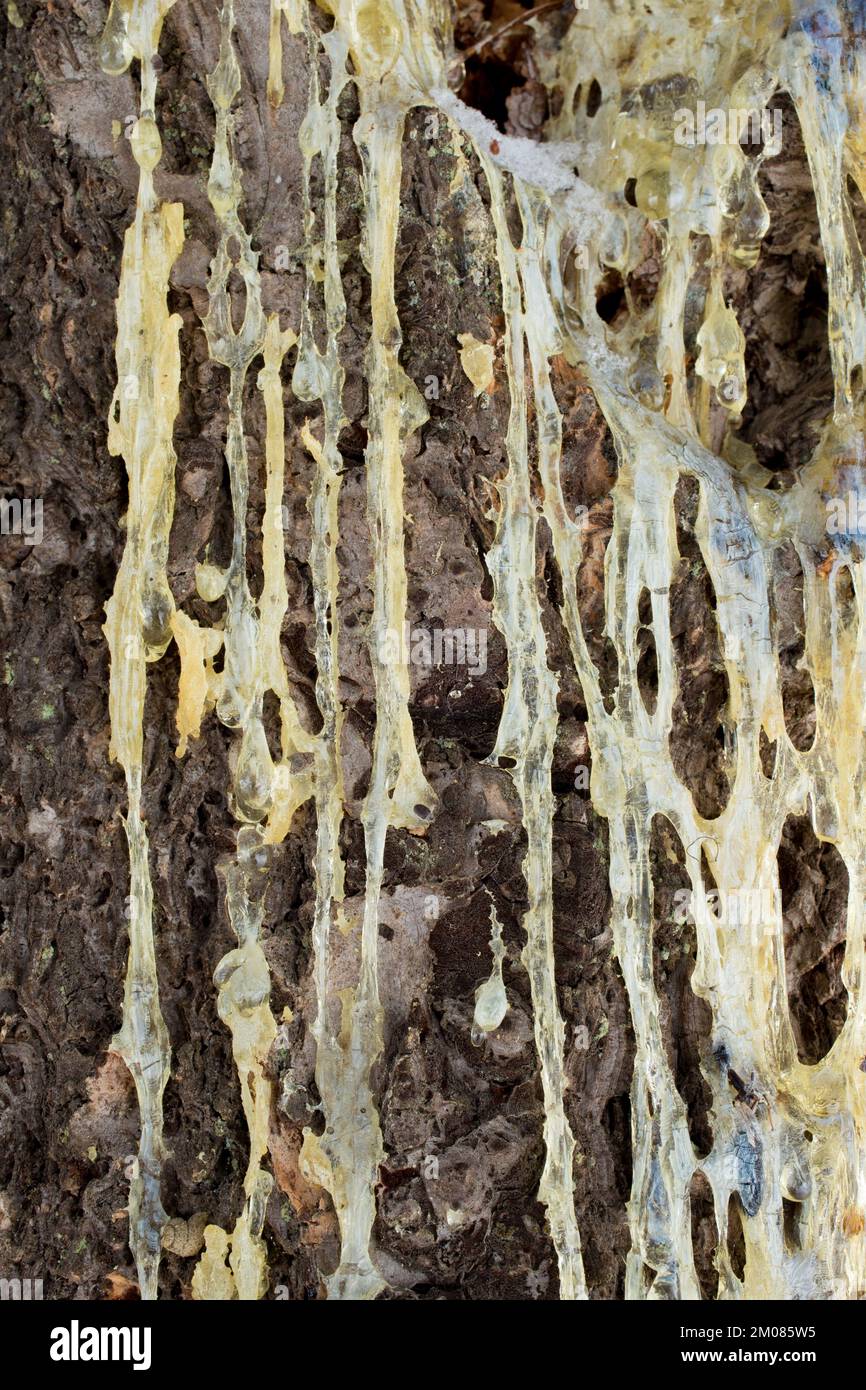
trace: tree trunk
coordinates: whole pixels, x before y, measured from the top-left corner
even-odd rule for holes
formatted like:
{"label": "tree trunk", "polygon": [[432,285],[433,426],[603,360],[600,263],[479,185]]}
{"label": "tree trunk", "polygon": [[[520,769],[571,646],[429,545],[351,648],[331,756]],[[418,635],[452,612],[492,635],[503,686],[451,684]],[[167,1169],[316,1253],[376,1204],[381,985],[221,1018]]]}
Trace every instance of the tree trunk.
{"label": "tree trunk", "polygon": [[[612,703],[618,663],[605,619],[604,564],[613,524],[617,444],[582,366],[562,350],[551,357],[551,393],[565,426],[560,473],[566,508],[583,523],[580,573],[561,575],[547,519],[538,519],[531,604],[539,606],[534,656],[520,657],[524,614],[502,617],[513,559],[504,500],[514,389],[502,268],[484,163],[432,105],[413,105],[395,145],[399,206],[393,288],[402,346],[390,333],[369,254],[376,141],[359,150],[359,92],[349,80],[339,96],[335,236],[346,316],[338,335],[342,398],[338,516],[338,600],[344,922],[332,921],[327,1009],[359,979],[357,952],[372,863],[365,838],[376,730],[388,734],[380,684],[377,718],[375,625],[390,600],[377,597],[373,460],[400,382],[371,400],[372,358],[395,352],[428,417],[401,432],[406,627],[389,634],[409,679],[408,710],[431,801],[387,831],[374,926],[383,1039],[371,1048],[370,1096],[382,1130],[370,1248],[383,1298],[557,1299],[568,1264],[539,1188],[552,1145],[544,1110],[556,1088],[539,1061],[560,1016],[563,1114],[574,1143],[574,1210],[589,1297],[620,1300],[626,1293],[636,1051],[629,995],[611,921],[609,818],[591,796],[587,697],[571,655],[562,588],[572,584],[604,699]],[[128,790],[121,763],[109,761],[109,651],[102,625],[131,529],[125,460],[108,452],[108,419],[118,378],[116,306],[124,235],[133,220],[140,174],[130,138],[140,111],[138,64],[111,76],[99,64],[104,7],[90,0],[9,4],[3,38],[4,259],[2,424],[4,497],[41,502],[40,538],[12,528],[0,541],[3,622],[0,997],[0,1275],[43,1279],[46,1297],[125,1298],[139,1283],[126,1216],[141,1122],[133,1077],[118,1048],[129,946]],[[213,972],[239,944],[225,903],[239,841],[239,737],[212,708],[178,756],[178,645],[147,664],[142,767],[159,1003],[172,1053],[164,1101],[160,1298],[189,1298],[207,1224],[231,1234],[248,1197],[249,1124]],[[204,628],[223,628],[222,600],[202,597],[196,566],[229,566],[233,529],[228,370],[206,338],[209,269],[222,235],[207,187],[217,130],[205,79],[220,58],[220,14],[202,0],[178,0],[166,15],[155,71],[162,154],[154,176],[158,200],[182,204],[183,248],[170,267],[166,310],[179,318],[180,394],[174,429],[176,496],[166,573],[175,606]],[[266,1297],[339,1294],[340,1201],[328,1187],[328,1102],[317,1066],[316,911],[318,801],[307,796],[272,846],[261,933],[275,1032],[261,1071],[267,1091]],[[772,225],[757,268],[733,268],[725,287],[745,333],[750,380],[743,435],[785,485],[806,457],[833,390],[825,333],[826,277],[806,157],[792,104],[784,97],[786,145],[760,172]],[[267,99],[269,14],[263,0],[236,0],[233,41],[242,80],[233,108],[240,220],[257,254],[262,313],[301,333],[306,277],[312,282],[311,335],[323,352],[327,337],[316,245],[326,243],[327,158],[320,152],[309,166],[313,221],[304,226],[302,138],[313,62],[326,101],[333,70],[316,42],[283,26],[283,101]],[[732,789],[729,688],[700,546],[696,487],[685,478],[676,492],[679,549],[669,622],[680,674],[670,756],[702,817],[717,817]],[[714,1144],[712,1076],[721,1065],[710,1006],[692,987],[701,924],[676,914],[691,881],[682,848],[661,813],[653,819],[649,869],[656,900],[650,946],[663,1049],[698,1155]],[[786,821],[779,856],[792,1019],[801,1062],[823,1058],[843,1024],[846,865],[803,815]],[[303,431],[323,440],[322,394],[300,390],[291,347],[283,363],[285,605],[278,638],[293,709],[310,741],[322,728],[321,647],[316,648],[315,455]],[[539,141],[557,115],[539,72],[572,19],[568,7],[481,44],[516,7],[459,4],[455,42],[466,57],[460,95],[510,136]],[[814,731],[814,702],[802,665],[802,571],[792,547],[778,547],[772,565],[787,730]],[[267,421],[260,350],[251,358],[240,401],[249,483],[245,571],[254,600],[263,588]],[[529,710],[528,767],[497,741],[508,679],[532,687],[533,659],[557,688]],[[695,1272],[706,1297],[717,1293],[717,1233],[708,1181],[697,1172],[690,1191]],[[547,829],[525,814],[548,700],[554,701]],[[650,304],[662,273],[658,223],[650,225],[627,294]],[[598,287],[599,313],[614,329],[625,309],[623,277],[610,269]],[[542,924],[550,891],[555,974],[533,959],[532,920]],[[529,406],[531,516],[540,515],[539,407]],[[660,687],[647,609],[637,675],[651,701]],[[719,1081],[732,1115],[747,1111],[755,1084],[728,1059],[737,1081]],[[259,714],[273,761],[281,757],[277,698],[267,690]],[[533,898],[534,835],[549,836],[549,883]],[[251,292],[235,272],[227,278],[236,332]],[[516,245],[522,233],[514,190],[504,199]],[[293,778],[324,755],[294,751]],[[736,1270],[743,1239],[731,1225],[726,1248]],[[334,1044],[340,1096],[353,1075]]]}

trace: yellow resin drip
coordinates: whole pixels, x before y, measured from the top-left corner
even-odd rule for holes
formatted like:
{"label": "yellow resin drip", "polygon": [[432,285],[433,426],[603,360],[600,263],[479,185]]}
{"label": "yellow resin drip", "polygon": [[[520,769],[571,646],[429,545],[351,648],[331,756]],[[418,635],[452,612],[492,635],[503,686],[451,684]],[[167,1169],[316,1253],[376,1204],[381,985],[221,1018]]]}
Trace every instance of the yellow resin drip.
{"label": "yellow resin drip", "polygon": [[[280,630],[287,607],[282,516],[285,456],[281,367],[297,336],[262,314],[258,258],[239,216],[241,189],[233,148],[233,107],[242,81],[233,46],[234,13],[231,0],[221,10],[221,50],[207,86],[216,112],[216,136],[208,192],[221,229],[219,246],[211,268],[209,311],[204,321],[211,357],[229,370],[229,412],[226,449],[234,518],[232,555],[225,573],[210,565],[199,567],[198,590],[212,602],[224,594],[226,606],[223,630],[224,666],[217,677],[211,668],[201,680],[200,637],[183,645],[184,629],[176,629],[184,672],[191,661],[194,674],[187,685],[194,707],[179,706],[178,725],[184,745],[186,730],[197,731],[205,705],[214,702],[219,720],[241,732],[233,767],[232,802],[235,816],[245,823],[238,834],[237,859],[227,872],[227,907],[239,945],[222,959],[215,973],[220,1016],[230,1030],[250,1139],[250,1155],[244,1183],[246,1202],[230,1237],[214,1225],[205,1229],[206,1247],[192,1282],[195,1298],[259,1299],[267,1290],[267,1264],[262,1229],[273,1178],[261,1165],[267,1151],[272,1093],[264,1068],[277,1029],[269,1006],[270,978],[260,939],[272,844],[279,843],[289,830],[295,810],[312,794],[312,776],[305,764],[315,744],[300,722],[280,649]],[[258,378],[266,409],[265,504],[262,526],[263,584],[258,603],[253,600],[247,579],[246,520],[249,483],[243,424],[243,389],[249,368],[260,354],[264,362]],[[278,697],[282,759],[273,761],[264,729],[264,699],[269,692]],[[233,269],[240,273],[246,290],[243,322],[234,328],[229,283]]]}
{"label": "yellow resin drip", "polygon": [[523,921],[528,940],[522,955],[530,980],[544,1096],[546,1160],[538,1195],[544,1203],[559,1264],[560,1297],[571,1300],[587,1297],[579,1235],[575,1214],[573,1184],[574,1140],[565,1112],[564,1029],[556,998],[553,944],[552,857],[553,801],[551,771],[557,724],[557,679],[549,669],[536,576],[537,513],[531,494],[525,379],[525,321],[516,256],[509,234],[501,174],[483,155],[481,162],[487,176],[496,235],[506,321],[506,356],[511,402],[507,439],[509,470],[498,486],[500,501],[496,538],[486,560],[494,583],[494,619],[507,639],[509,678],[496,744],[489,760],[510,759],[512,780],[519,795],[527,837],[527,852],[523,867],[530,901]]}
{"label": "yellow resin drip", "polygon": [[476,991],[473,1019],[473,1041],[480,1041],[481,1035],[495,1031],[501,1024],[508,1010],[508,1002],[503,977],[503,968],[506,952],[502,937],[502,930],[491,895],[491,938],[490,947],[493,960],[493,966],[490,976]]}
{"label": "yellow resin drip", "polygon": [[161,658],[170,640],[173,603],[165,572],[175,491],[172,431],[177,410],[180,373],[179,316],[169,314],[166,303],[169,272],[183,245],[183,207],[177,203],[160,203],[154,192],[153,173],[162,151],[154,116],[156,85],[155,59],[163,19],[173,0],[113,0],[102,42],[103,63],[110,72],[122,72],[135,57],[140,64],[141,104],[130,142],[140,173],[135,219],[125,235],[117,308],[116,360],[118,379],[109,414],[108,448],[123,457],[129,480],[127,539],[112,598],[107,602],[105,631],[110,653],[111,756],[124,768],[128,802],[126,829],[130,857],[129,950],[121,1028],[111,1043],[135,1079],[141,1126],[139,1149],[133,1168],[129,1204],[130,1246],[136,1263],[142,1299],[156,1299],[162,1227],[167,1219],[160,1198],[160,1173],[164,1155],[162,1097],[170,1066],[170,1043],[160,1008],[154,941],[147,836],[141,810],[143,733],[147,662]]}
{"label": "yellow resin drip", "polygon": [[[374,990],[370,988],[370,944],[366,939],[357,987],[336,992],[331,982],[331,933],[335,921],[345,930],[341,906],[344,894],[344,868],[339,844],[344,794],[341,755],[343,716],[339,693],[338,546],[338,509],[341,462],[337,441],[344,420],[342,404],[343,374],[337,343],[346,318],[337,242],[337,161],[341,129],[337,107],[347,79],[348,41],[338,27],[320,37],[304,10],[302,26],[309,54],[310,98],[300,137],[304,166],[304,224],[308,257],[302,326],[292,386],[300,400],[322,402],[322,442],[306,423],[301,437],[316,466],[309,506],[312,522],[310,565],[314,581],[318,704],[322,720],[315,761],[316,837],[316,897],[313,931],[313,971],[316,995],[316,1081],[325,1128],[320,1137],[307,1128],[300,1157],[305,1174],[330,1192],[340,1225],[341,1255],[337,1269],[326,1281],[328,1298],[372,1298],[385,1286],[370,1251],[382,1141],[369,1074],[381,1047],[381,1014],[374,966]],[[314,157],[320,156],[324,178],[322,243],[314,243],[316,220],[310,193],[310,169]],[[328,342],[323,352],[317,348],[313,331],[312,296],[321,277]],[[326,101],[321,100],[317,64],[320,43],[329,60],[330,76]]]}
{"label": "yellow resin drip", "polygon": [[[390,9],[368,3],[329,6],[335,27],[320,39],[331,63],[328,103],[321,104],[315,70],[317,43],[306,13],[299,26],[294,9],[276,4],[272,10],[270,90],[275,98],[281,93],[279,13],[286,8],[290,29],[304,28],[310,53],[311,95],[300,138],[305,167],[305,219],[308,241],[315,228],[309,193],[310,162],[320,154],[325,176],[323,246],[310,248],[305,315],[293,387],[300,399],[322,401],[325,434],[321,445],[307,427],[303,438],[316,463],[311,566],[315,580],[319,704],[324,723],[316,769],[317,832],[317,894],[313,944],[317,1007],[317,1079],[326,1126],[320,1138],[306,1130],[301,1160],[308,1175],[331,1192],[340,1223],[342,1258],[327,1284],[329,1298],[372,1298],[386,1286],[370,1253],[379,1165],[385,1156],[370,1075],[383,1046],[378,974],[378,915],[386,832],[391,825],[423,834],[436,800],[421,771],[408,708],[408,669],[381,660],[378,633],[402,630],[406,609],[406,576],[404,563],[402,450],[409,435],[428,418],[422,397],[399,365],[400,332],[393,289],[404,117],[410,105],[401,76],[392,71],[399,49],[399,34]],[[367,858],[366,889],[357,984],[340,992],[339,1006],[329,985],[329,936],[343,893],[343,868],[338,844],[343,792],[339,755],[342,715],[339,704],[337,650],[337,437],[342,421],[342,375],[336,341],[346,317],[336,243],[337,156],[339,140],[338,99],[347,78],[346,59],[350,52],[362,111],[354,133],[363,164],[365,204],[363,251],[371,282],[371,335],[367,353],[369,393],[367,466],[369,523],[376,559],[370,650],[376,689],[376,724],[371,781],[362,816]],[[313,337],[308,296],[317,275],[317,250],[324,268],[325,315],[329,334],[326,353],[318,352]]]}

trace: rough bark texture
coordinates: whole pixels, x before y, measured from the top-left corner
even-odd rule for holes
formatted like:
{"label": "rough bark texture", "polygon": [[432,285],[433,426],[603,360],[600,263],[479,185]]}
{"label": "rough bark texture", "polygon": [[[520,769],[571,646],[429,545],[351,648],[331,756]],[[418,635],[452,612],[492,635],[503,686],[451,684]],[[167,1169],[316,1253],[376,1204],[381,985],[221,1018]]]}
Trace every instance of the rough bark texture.
{"label": "rough bark texture", "polygon": [[[106,449],[105,420],[113,387],[114,304],[122,234],[130,219],[137,173],[122,128],[135,109],[134,79],[104,77],[96,60],[102,0],[20,0],[20,26],[1,17],[3,233],[0,416],[3,495],[44,499],[44,541],[34,548],[12,535],[0,540],[3,649],[0,824],[0,1275],[43,1278],[47,1298],[135,1295],[126,1231],[127,1166],[137,1139],[137,1103],[123,1063],[106,1050],[119,1022],[126,951],[122,775],[108,764],[107,655],[101,624],[122,547],[126,480]],[[383,1270],[403,1298],[556,1298],[556,1264],[538,1201],[542,1108],[522,947],[521,824],[507,773],[479,765],[493,747],[506,673],[503,641],[491,627],[485,675],[413,669],[413,718],[423,766],[442,803],[426,838],[389,833],[381,939],[387,1046],[377,1076],[385,1150],[376,1238]],[[416,624],[489,627],[490,482],[503,472],[507,390],[479,403],[458,364],[456,334],[501,342],[500,291],[480,185],[475,213],[459,215],[450,198],[448,154],[418,112],[407,126],[397,289],[407,374],[439,385],[406,467],[408,618]],[[145,765],[161,996],[174,1054],[166,1102],[165,1208],[183,1222],[202,1213],[228,1227],[240,1205],[246,1141],[228,1034],[216,1015],[212,969],[233,943],[222,900],[219,863],[233,852],[235,828],[225,797],[230,736],[212,717],[182,763],[174,756],[177,661],[171,652],[149,673]],[[578,1144],[577,1195],[588,1285],[594,1298],[622,1296],[630,1170],[629,1091],[633,1052],[627,1004],[609,933],[605,830],[574,774],[588,760],[583,705],[556,607],[561,578],[544,552],[537,559],[553,666],[559,675],[561,724],[554,769],[556,946],[560,1005],[568,1026],[568,1111]],[[205,189],[214,123],[202,76],[215,64],[219,31],[213,4],[178,0],[163,36],[160,192],[185,203],[187,246],[173,273],[172,308],[181,314],[184,373],[177,431],[178,495],[170,574],[176,601],[201,618],[214,616],[193,590],[196,560],[226,557],[229,504],[223,466],[225,379],[208,358],[200,322],[215,231]],[[266,1226],[272,1287],[315,1298],[336,1259],[335,1221],[326,1198],[301,1177],[297,1155],[314,1093],[308,982],[314,821],[307,809],[275,856],[265,935],[277,1020],[290,1005],[270,1061],[279,1099],[271,1124],[275,1184]],[[793,143],[765,171],[768,202],[785,206],[784,232],[731,291],[743,305],[756,389],[749,433],[768,467],[790,468],[798,459],[778,456],[778,420],[794,379],[801,382],[803,450],[830,393],[817,230],[803,153]],[[341,220],[349,319],[342,347],[346,367],[341,594],[348,760],[347,895],[363,891],[360,802],[366,788],[374,704],[366,644],[371,558],[364,516],[364,379],[368,286],[358,250],[358,182],[351,87],[345,93]],[[287,100],[275,115],[265,101],[267,10],[258,0],[238,0],[237,49],[244,77],[238,126],[247,223],[262,254],[266,307],[296,326],[301,288],[297,132],[305,101],[305,51],[293,39],[286,59]],[[844,872],[802,823],[791,822],[781,857],[792,1001],[803,1059],[821,1056],[838,1029],[845,999],[837,974],[844,927]],[[706,585],[682,496],[683,569],[672,611],[681,651],[678,769],[708,815],[725,795],[719,715],[727,691],[718,652],[707,643]],[[571,503],[589,507],[593,542],[578,582],[597,660],[604,666],[601,590],[615,458],[600,411],[581,380],[561,363],[556,388],[567,414],[566,477]],[[672,1061],[699,1146],[709,1146],[699,1061],[707,1044],[705,1008],[690,992],[695,940],[667,917],[658,931],[656,966]],[[287,388],[287,571],[290,599],[282,650],[315,721],[307,512],[310,460],[296,439],[306,411]],[[521,32],[472,61],[464,95],[523,135],[537,133],[544,111]],[[489,893],[504,925],[509,1016],[491,1041],[470,1040],[474,992],[490,972]],[[780,572],[778,607],[786,628],[791,716],[808,734],[809,694],[797,669],[796,572]],[[202,1221],[173,1226],[161,1276],[163,1296],[187,1296]],[[247,421],[254,517],[261,515],[262,409],[250,388]],[[694,1194],[702,1275],[712,1291],[712,1211]],[[682,883],[659,829],[657,852],[660,911]],[[472,43],[484,7],[465,5],[460,42]],[[431,893],[444,904],[431,929],[418,909]],[[439,1156],[436,1190],[426,1181],[422,1153]],[[445,1215],[452,1197],[467,1216],[452,1230]]]}

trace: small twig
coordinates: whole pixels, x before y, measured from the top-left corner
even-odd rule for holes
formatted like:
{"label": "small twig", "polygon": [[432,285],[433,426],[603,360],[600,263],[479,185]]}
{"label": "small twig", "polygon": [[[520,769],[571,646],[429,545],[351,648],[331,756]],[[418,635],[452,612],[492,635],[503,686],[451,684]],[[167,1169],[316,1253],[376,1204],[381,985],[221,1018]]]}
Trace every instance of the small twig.
{"label": "small twig", "polygon": [[540,5],[510,20],[478,41],[467,49],[462,51],[459,56],[464,59],[474,56],[485,47],[499,38],[513,28],[526,23],[530,20],[550,10],[562,8],[563,0],[548,0],[548,2]]}

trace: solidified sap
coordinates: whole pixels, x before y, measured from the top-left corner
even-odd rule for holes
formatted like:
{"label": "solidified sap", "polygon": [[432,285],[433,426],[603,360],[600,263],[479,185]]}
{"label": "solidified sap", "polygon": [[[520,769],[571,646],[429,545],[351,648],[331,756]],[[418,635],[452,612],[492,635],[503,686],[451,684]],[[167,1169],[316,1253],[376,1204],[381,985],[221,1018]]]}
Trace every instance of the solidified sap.
{"label": "solidified sap", "polygon": [[[177,730],[181,755],[211,709],[238,735],[230,799],[240,825],[236,860],[228,871],[228,909],[239,943],[217,968],[220,1014],[231,1031],[250,1139],[244,1206],[231,1235],[212,1225],[193,1286],[198,1297],[258,1297],[267,1285],[262,1225],[269,1186],[267,1054],[275,1032],[260,934],[271,847],[286,837],[298,805],[312,796],[317,820],[313,971],[322,1134],[307,1131],[301,1159],[309,1178],[329,1190],[340,1223],[341,1261],[327,1281],[329,1297],[372,1298],[386,1286],[372,1240],[382,1143],[372,1072],[383,1048],[377,936],[387,830],[423,833],[437,805],[414,744],[406,666],[380,660],[378,634],[403,630],[406,612],[402,454],[426,420],[425,402],[403,369],[394,273],[406,113],[418,105],[438,111],[454,135],[456,189],[475,167],[486,181],[504,316],[509,425],[488,564],[494,583],[493,618],[505,638],[510,672],[493,760],[507,758],[526,829],[524,945],[544,1100],[545,1162],[541,1185],[564,1298],[587,1296],[574,1198],[575,1145],[567,1114],[566,1036],[556,994],[551,873],[557,678],[549,668],[536,571],[536,531],[542,514],[563,583],[562,617],[587,707],[594,808],[609,821],[613,938],[628,992],[637,1051],[631,1097],[633,1165],[626,1297],[699,1298],[689,1219],[689,1185],[700,1170],[714,1192],[720,1298],[862,1297],[866,1291],[864,904],[866,900],[866,579],[856,515],[827,535],[826,514],[863,490],[863,368],[866,351],[866,277],[848,187],[866,188],[866,35],[854,4],[612,0],[576,12],[559,44],[537,19],[539,73],[556,101],[541,144],[504,135],[452,93],[451,15],[442,0],[328,0],[329,32],[303,0],[271,0],[269,99],[282,99],[282,20],[307,49],[310,102],[301,129],[307,289],[297,336],[262,313],[257,255],[238,214],[242,186],[232,146],[232,108],[240,87],[230,0],[223,6],[221,56],[208,84],[217,118],[209,194],[220,227],[205,325],[212,358],[229,369],[228,461],[235,521],[229,567],[199,566],[198,592],[226,608],[218,628],[203,628],[175,608],[164,572],[173,500],[172,428],[179,390],[178,320],[166,311],[167,276],[182,242],[182,209],[156,201],[155,51],[166,0],[113,0],[102,49],[108,71],[141,61],[142,105],[132,144],[141,172],[136,220],[126,235],[118,303],[117,386],[108,439],[130,471],[129,537],[106,625],[112,656],[112,747],[127,776],[132,884],[129,971],[119,1048],[137,1080],[143,1134],[130,1204],[131,1240],[146,1297],[155,1295],[160,1224],[161,1099],[170,1057],[158,1004],[146,838],[140,810],[145,661],[159,659],[173,635],[182,656]],[[812,459],[787,493],[777,493],[737,433],[749,393],[744,334],[724,293],[728,268],[755,265],[770,222],[758,175],[775,142],[753,151],[724,135],[764,112],[777,89],[789,92],[805,139],[827,265],[834,404]],[[330,933],[343,922],[341,710],[338,655],[338,510],[343,375],[338,344],[346,319],[337,237],[341,91],[352,80],[361,106],[353,136],[363,164],[363,252],[369,275],[367,507],[374,552],[370,646],[377,702],[371,780],[362,815],[367,864],[358,978],[336,992]],[[711,844],[716,901],[771,904],[760,916],[696,911],[697,963],[691,984],[712,1011],[713,1052],[702,1064],[711,1097],[712,1149],[699,1156],[666,1055],[652,965],[651,821],[661,815],[686,849]],[[805,811],[848,868],[847,1020],[831,1051],[813,1067],[799,1062],[788,1010],[776,855],[787,816]],[[728,689],[729,799],[715,819],[703,817],[675,771],[669,745],[679,684],[669,600],[678,564],[674,493],[684,475],[699,487],[696,537],[711,581]],[[582,371],[606,417],[620,461],[605,574],[605,624],[619,667],[616,695],[604,699],[576,602],[584,534],[566,508],[560,474],[563,423],[550,378],[556,356]],[[292,391],[312,409],[300,435],[316,470],[309,502],[320,734],[309,734],[295,705],[278,644],[286,602],[280,505],[284,472],[283,363],[296,345]],[[769,585],[772,548],[791,543],[804,572],[805,664],[816,694],[816,739],[801,752],[786,733]],[[246,578],[247,469],[242,406],[244,380],[257,359],[267,421],[262,595],[254,602]],[[660,280],[653,303],[639,309],[626,287],[622,322],[608,327],[595,309],[605,276],[635,270],[649,229],[659,246]],[[476,1033],[497,1028],[508,1005],[495,943],[493,973],[476,998]],[[492,381],[493,349],[464,333],[453,348],[478,393]],[[639,631],[651,625],[659,686],[651,711],[638,686]],[[699,264],[707,281],[694,362],[686,354],[685,311]],[[731,1195],[742,1209],[747,1262],[740,1278],[725,1243]],[[265,695],[279,700],[281,751],[274,759],[264,734]],[[236,269],[247,287],[243,325],[233,328],[228,283]],[[323,172],[322,241],[310,197],[313,159]],[[684,856],[695,900],[706,900],[700,852]],[[327,337],[320,349],[313,334],[313,290],[323,296]],[[797,1204],[798,1249],[786,1238],[783,1202]],[[761,768],[761,736],[777,746],[771,777]],[[509,198],[520,216],[519,248],[509,232]],[[327,95],[320,93],[319,56],[329,58]],[[838,594],[844,580],[854,596],[843,615]]]}

